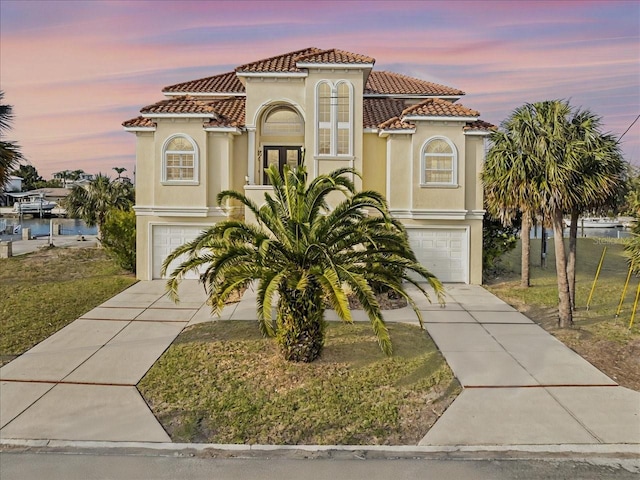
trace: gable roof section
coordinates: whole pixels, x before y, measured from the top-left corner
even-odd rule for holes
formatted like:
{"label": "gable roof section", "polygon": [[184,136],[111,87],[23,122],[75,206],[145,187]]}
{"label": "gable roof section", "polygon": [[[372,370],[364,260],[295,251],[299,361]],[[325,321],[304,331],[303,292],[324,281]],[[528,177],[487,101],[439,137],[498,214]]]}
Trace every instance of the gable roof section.
{"label": "gable roof section", "polygon": [[254,73],[279,72],[302,72],[296,65],[297,59],[302,56],[320,53],[324,50],[313,47],[310,47],[305,49],[295,51],[245,64],[236,68],[235,71],[239,73],[244,72]]}
{"label": "gable roof section", "polygon": [[396,131],[415,132],[415,124],[410,123],[404,121],[398,117],[394,117],[380,124],[379,127],[381,131]]}
{"label": "gable roof section", "polygon": [[150,119],[140,116],[137,117],[129,120],[123,121],[122,125],[126,130],[133,131],[150,131],[155,130],[157,124]]}
{"label": "gable roof section", "polygon": [[489,133],[497,130],[497,126],[485,121],[481,120],[477,120],[473,122],[467,123],[463,129],[466,133],[470,133],[477,132],[479,133],[484,132]]}
{"label": "gable roof section", "polygon": [[323,64],[330,65],[362,65],[373,66],[375,59],[367,56],[336,49],[332,49],[300,56],[296,60],[296,65],[298,66],[311,64],[316,65]]}
{"label": "gable roof section", "polygon": [[478,111],[470,109],[459,104],[455,104],[448,101],[435,98],[431,98],[407,108],[402,112],[402,117],[412,119],[418,117],[446,117],[473,118],[475,121],[480,114]]}
{"label": "gable roof section", "polygon": [[154,104],[143,107],[140,112],[146,117],[173,115],[181,114],[183,115],[210,116],[214,116],[214,109],[206,102],[187,95],[160,101]]}
{"label": "gable roof section", "polygon": [[400,116],[405,107],[404,101],[396,100],[388,98],[363,98],[363,128],[377,128],[384,122],[394,117]]}
{"label": "gable roof section", "polygon": [[209,127],[244,127],[245,115],[245,98],[228,98],[210,101],[204,101],[188,96],[179,97],[167,99],[145,107],[141,110],[142,116],[127,121],[122,124],[126,129],[155,127],[155,123],[150,118],[166,116],[195,116],[211,119],[204,126]]}
{"label": "gable roof section", "polygon": [[245,123],[245,98],[231,98],[214,101],[210,103],[211,106],[217,114],[217,118],[209,121],[204,127],[242,127]]}
{"label": "gable roof section", "polygon": [[245,93],[245,87],[238,78],[235,72],[228,72],[222,74],[172,85],[163,88],[163,93],[168,94],[201,94],[219,94],[236,95]]}
{"label": "gable roof section", "polygon": [[383,96],[404,95],[427,96],[444,96],[459,97],[465,95],[463,91],[453,88],[396,73],[385,71],[372,71],[368,78],[364,91],[364,96]]}

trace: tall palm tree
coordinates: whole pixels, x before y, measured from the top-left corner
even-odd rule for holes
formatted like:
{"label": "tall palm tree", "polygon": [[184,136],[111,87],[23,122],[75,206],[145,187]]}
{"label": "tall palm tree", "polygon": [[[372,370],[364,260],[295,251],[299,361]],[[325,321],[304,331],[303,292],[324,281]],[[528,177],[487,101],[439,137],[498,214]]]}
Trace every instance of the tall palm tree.
{"label": "tall palm tree", "polygon": [[0,89],[0,190],[6,184],[12,171],[18,167],[18,163],[23,159],[19,145],[12,141],[4,140],[6,132],[11,129],[11,123],[13,119],[12,106],[2,103],[4,98],[4,92]]}
{"label": "tall palm tree", "polygon": [[[440,282],[417,261],[402,225],[389,214],[386,202],[379,193],[371,191],[356,192],[353,181],[348,177],[357,173],[347,167],[317,177],[307,184],[307,172],[303,165],[292,170],[286,166],[282,176],[274,166],[266,170],[274,193],[265,193],[265,203],[261,208],[241,193],[234,191],[223,191],[218,196],[218,204],[236,200],[249,209],[257,220],[256,226],[232,219],[212,226],[193,241],[178,248],[164,262],[163,275],[171,262],[184,255],[188,258],[169,275],[168,286],[175,300],[179,282],[188,271],[204,270],[200,277],[208,293],[213,313],[220,312],[228,295],[258,280],[257,315],[263,335],[275,336],[284,358],[291,361],[311,362],[321,354],[324,342],[324,319],[325,302],[332,306],[343,321],[352,322],[345,285],[356,295],[368,316],[381,348],[387,355],[392,353],[391,340],[371,284],[382,284],[408,300],[422,325],[420,311],[405,290],[402,280],[414,285],[429,299],[428,293],[416,278],[429,282],[441,302],[443,291]],[[344,195],[344,200],[332,209],[328,205],[327,196]],[[272,322],[272,303],[278,293],[276,322]]]}
{"label": "tall palm tree", "polygon": [[121,178],[121,174],[125,171],[127,171],[127,169],[123,167],[113,167],[112,169],[117,172],[118,176],[117,178],[119,179]]}
{"label": "tall palm tree", "polygon": [[575,309],[575,273],[577,258],[577,242],[578,220],[581,214],[588,211],[604,211],[614,208],[622,201],[627,188],[628,165],[624,160],[619,148],[618,140],[614,136],[601,133],[601,118],[587,110],[577,110],[570,119],[569,130],[570,148],[576,151],[575,158],[577,163],[575,167],[579,174],[578,183],[572,187],[580,192],[577,197],[577,202],[570,206],[569,246],[567,264],[567,271],[572,309]]}
{"label": "tall palm tree", "polygon": [[62,203],[67,212],[68,216],[82,219],[90,226],[98,226],[98,238],[100,235],[110,210],[115,209],[125,210],[130,208],[134,202],[133,188],[129,185],[119,182],[114,182],[106,175],[98,174],[92,182],[86,187],[75,185],[70,193]]}
{"label": "tall palm tree", "polygon": [[528,154],[529,145],[534,139],[527,137],[526,122],[529,112],[523,109],[517,109],[501,126],[501,130],[492,133],[490,138],[492,146],[488,152],[481,176],[484,184],[486,204],[490,214],[501,221],[506,226],[512,224],[518,212],[522,213],[520,234],[522,247],[521,266],[521,287],[530,286],[530,233],[533,218],[539,209],[539,200],[536,189],[532,185],[532,180],[537,174],[538,165],[533,157]]}

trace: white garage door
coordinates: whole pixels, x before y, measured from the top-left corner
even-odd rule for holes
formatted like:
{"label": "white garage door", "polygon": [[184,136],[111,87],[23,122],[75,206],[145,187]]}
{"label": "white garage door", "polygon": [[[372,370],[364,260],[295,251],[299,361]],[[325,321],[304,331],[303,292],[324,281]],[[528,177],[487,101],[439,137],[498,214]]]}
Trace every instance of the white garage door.
{"label": "white garage door", "polygon": [[419,262],[443,282],[459,282],[466,283],[468,279],[468,250],[467,231],[463,229],[445,229],[427,228],[423,229],[409,228],[408,232],[410,243]]}
{"label": "white garage door", "polygon": [[[191,226],[161,225],[154,225],[152,229],[152,278],[156,279],[163,278],[160,273],[165,258],[174,250],[178,247],[196,238],[202,231],[205,227]],[[178,259],[172,262],[167,272],[169,273],[184,260]],[[194,272],[190,272],[186,278],[198,278],[198,274]]]}

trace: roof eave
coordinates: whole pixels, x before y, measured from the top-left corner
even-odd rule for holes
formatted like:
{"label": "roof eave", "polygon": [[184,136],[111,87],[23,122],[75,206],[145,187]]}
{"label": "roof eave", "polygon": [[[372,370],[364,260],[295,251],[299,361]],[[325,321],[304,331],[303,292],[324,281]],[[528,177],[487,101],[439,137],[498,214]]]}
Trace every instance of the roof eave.
{"label": "roof eave", "polygon": [[383,138],[393,134],[411,134],[409,135],[415,134],[416,130],[415,128],[413,129],[381,129],[378,136],[383,137]]}
{"label": "roof eave", "polygon": [[283,78],[290,77],[299,77],[301,78],[309,76],[307,72],[247,72],[240,71],[236,72],[238,77],[279,77]]}
{"label": "roof eave", "polygon": [[451,116],[428,116],[410,115],[401,117],[403,121],[409,120],[410,121],[445,121],[468,122],[472,122],[478,120],[479,117],[473,117]]}
{"label": "roof eave", "polygon": [[236,127],[206,127],[205,126],[204,131],[209,132],[230,133],[234,135],[238,135],[242,134],[242,130],[240,128]]}
{"label": "roof eave", "polygon": [[207,114],[185,113],[142,113],[141,116],[145,118],[174,118],[178,117],[183,118],[214,118],[217,116],[214,114]]}
{"label": "roof eave", "polygon": [[168,97],[188,96],[197,97],[229,97],[233,96],[238,97],[246,97],[246,92],[196,92],[184,91],[176,92],[162,91],[163,94]]}
{"label": "roof eave", "polygon": [[372,63],[317,63],[297,62],[295,67],[302,68],[320,68],[329,69],[333,68],[348,69],[372,69],[375,65]]}
{"label": "roof eave", "polygon": [[471,131],[466,131],[465,130],[464,135],[475,136],[490,136],[492,132],[491,131],[481,130],[473,130]]}
{"label": "roof eave", "polygon": [[137,132],[151,132],[156,131],[156,127],[123,127],[125,131],[134,133]]}
{"label": "roof eave", "polygon": [[447,100],[459,100],[463,95],[448,95],[426,94],[373,94],[369,93],[362,96],[365,98],[392,98],[415,99],[426,99],[435,98]]}

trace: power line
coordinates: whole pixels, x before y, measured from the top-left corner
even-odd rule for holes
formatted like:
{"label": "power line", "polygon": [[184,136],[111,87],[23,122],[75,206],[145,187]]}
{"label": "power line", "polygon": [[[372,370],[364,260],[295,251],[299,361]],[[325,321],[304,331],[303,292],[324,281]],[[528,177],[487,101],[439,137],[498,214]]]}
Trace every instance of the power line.
{"label": "power line", "polygon": [[618,139],[618,141],[622,139],[627,132],[631,129],[633,125],[637,122],[640,117],[640,115],[638,115],[627,129]]}

